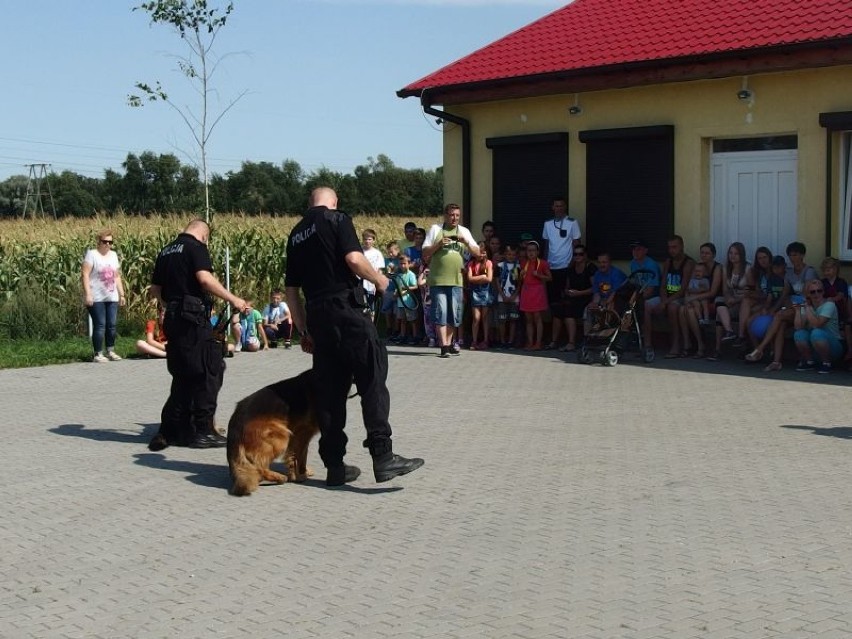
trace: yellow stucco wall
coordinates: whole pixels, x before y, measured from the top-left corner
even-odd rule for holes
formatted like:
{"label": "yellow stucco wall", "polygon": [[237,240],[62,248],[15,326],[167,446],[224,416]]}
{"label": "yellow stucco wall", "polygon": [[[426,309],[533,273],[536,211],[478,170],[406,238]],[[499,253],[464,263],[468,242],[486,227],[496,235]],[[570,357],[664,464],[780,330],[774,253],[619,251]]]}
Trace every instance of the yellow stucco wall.
{"label": "yellow stucco wall", "polygon": [[[675,126],[675,232],[684,236],[687,247],[696,247],[708,238],[710,230],[710,143],[713,138],[750,137],[785,134],[798,135],[798,226],[800,238],[809,248],[809,262],[816,263],[824,256],[825,238],[826,131],[818,123],[819,112],[852,111],[852,66],[748,76],[748,88],[754,92],[753,105],[738,99],[736,94],[742,87],[743,77],[678,83],[580,94],[578,98],[583,113],[569,116],[568,109],[576,100],[573,94],[452,106],[446,110],[471,120],[472,148],[472,228],[476,228],[492,215],[491,152],[485,145],[485,138],[569,131],[569,209],[585,229],[585,145],[578,140],[578,131],[586,130],[661,125]],[[461,127],[445,124],[445,200],[462,201]],[[839,223],[835,220],[832,252],[837,253]],[[837,145],[832,170],[837,171],[839,152]]]}

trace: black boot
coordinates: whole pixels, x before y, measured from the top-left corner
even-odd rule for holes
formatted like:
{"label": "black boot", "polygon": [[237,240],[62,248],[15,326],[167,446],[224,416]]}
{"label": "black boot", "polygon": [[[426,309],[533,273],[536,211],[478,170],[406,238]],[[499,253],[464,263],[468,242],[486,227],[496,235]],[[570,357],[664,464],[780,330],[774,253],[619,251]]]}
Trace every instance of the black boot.
{"label": "black boot", "polygon": [[217,432],[212,432],[202,435],[198,435],[189,443],[189,447],[202,449],[207,448],[221,448],[227,446],[227,438],[221,435]]}
{"label": "black boot", "polygon": [[326,486],[340,486],[354,481],[360,476],[361,472],[358,467],[347,465],[328,467],[327,472]]}
{"label": "black boot", "polygon": [[166,439],[164,435],[158,433],[151,439],[148,445],[149,450],[154,451],[159,451],[164,449],[168,447],[169,443]]}
{"label": "black boot", "polygon": [[424,464],[424,460],[419,458],[413,458],[409,459],[390,452],[384,454],[373,459],[373,465],[375,478],[377,483],[389,481],[395,477],[407,474],[419,468]]}

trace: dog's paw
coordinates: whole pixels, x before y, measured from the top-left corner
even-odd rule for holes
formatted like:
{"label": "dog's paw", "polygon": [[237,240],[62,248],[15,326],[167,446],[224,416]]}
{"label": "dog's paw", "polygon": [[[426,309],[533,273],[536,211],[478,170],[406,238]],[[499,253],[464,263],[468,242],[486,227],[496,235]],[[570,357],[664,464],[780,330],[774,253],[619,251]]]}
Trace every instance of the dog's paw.
{"label": "dog's paw", "polygon": [[309,466],[306,466],[304,476],[305,478],[312,477],[314,476],[315,472],[313,468]]}
{"label": "dog's paw", "polygon": [[263,479],[269,482],[280,484],[286,483],[288,480],[288,476],[275,472],[271,471],[267,471],[264,475]]}

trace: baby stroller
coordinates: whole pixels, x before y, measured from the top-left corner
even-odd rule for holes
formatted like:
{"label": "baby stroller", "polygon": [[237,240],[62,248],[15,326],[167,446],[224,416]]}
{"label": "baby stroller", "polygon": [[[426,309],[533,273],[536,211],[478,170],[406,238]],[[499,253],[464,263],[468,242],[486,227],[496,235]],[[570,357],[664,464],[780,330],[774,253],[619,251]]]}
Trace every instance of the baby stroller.
{"label": "baby stroller", "polygon": [[632,273],[628,278],[614,293],[614,308],[606,308],[590,311],[592,322],[591,330],[586,334],[578,353],[578,360],[582,363],[591,364],[597,361],[606,366],[616,366],[621,356],[628,351],[641,353],[644,363],[651,363],[655,358],[653,350],[644,348],[639,316],[637,312],[637,305],[643,301],[643,294],[653,273],[649,270],[641,269]]}

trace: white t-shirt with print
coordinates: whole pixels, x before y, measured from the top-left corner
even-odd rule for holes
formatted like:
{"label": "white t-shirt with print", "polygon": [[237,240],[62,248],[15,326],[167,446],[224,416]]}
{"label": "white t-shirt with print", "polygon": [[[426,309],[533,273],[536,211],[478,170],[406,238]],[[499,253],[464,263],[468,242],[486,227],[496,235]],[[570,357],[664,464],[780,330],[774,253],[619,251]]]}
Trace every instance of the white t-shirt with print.
{"label": "white t-shirt with print", "polygon": [[89,277],[90,288],[94,302],[119,302],[119,294],[116,283],[119,271],[119,262],[117,254],[111,249],[105,256],[95,249],[89,249],[84,258],[84,262],[92,267]]}

